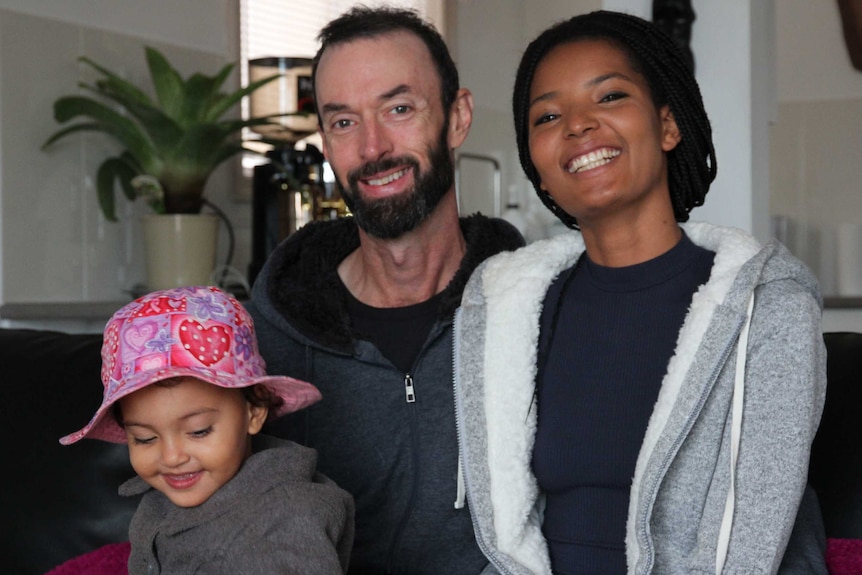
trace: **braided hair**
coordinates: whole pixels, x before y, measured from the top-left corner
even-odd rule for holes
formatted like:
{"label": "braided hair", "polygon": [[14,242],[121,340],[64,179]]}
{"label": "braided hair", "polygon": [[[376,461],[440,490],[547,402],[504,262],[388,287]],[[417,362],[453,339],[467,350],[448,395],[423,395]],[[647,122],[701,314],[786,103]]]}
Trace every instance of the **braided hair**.
{"label": "braided hair", "polygon": [[539,63],[556,46],[581,40],[606,40],[626,52],[632,67],[646,79],[656,109],[668,105],[682,136],[680,143],[667,154],[669,189],[675,217],[678,222],[688,221],[690,210],[703,204],[710,185],[715,178],[717,167],[710,122],[704,107],[699,87],[682,51],[670,37],[651,22],[628,14],[609,11],[595,11],[560,22],[545,31],[529,44],[522,57],[517,73],[513,96],[513,108],[517,143],[521,165],[543,203],[568,227],[578,229],[576,218],[563,210],[541,186],[540,177],[530,157],[528,113],[531,84]]}

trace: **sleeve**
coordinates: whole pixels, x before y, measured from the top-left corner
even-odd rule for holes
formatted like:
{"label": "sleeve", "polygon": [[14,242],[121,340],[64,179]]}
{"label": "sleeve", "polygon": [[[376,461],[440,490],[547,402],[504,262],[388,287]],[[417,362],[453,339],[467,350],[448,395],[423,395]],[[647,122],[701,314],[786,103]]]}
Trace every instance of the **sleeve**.
{"label": "sleeve", "polygon": [[826,384],[826,355],[822,332],[820,304],[812,295],[792,281],[775,281],[760,287],[756,292],[746,364],[742,428],[736,472],[736,502],[725,573],[777,573],[794,527],[806,484],[811,444],[815,435],[824,404]]}

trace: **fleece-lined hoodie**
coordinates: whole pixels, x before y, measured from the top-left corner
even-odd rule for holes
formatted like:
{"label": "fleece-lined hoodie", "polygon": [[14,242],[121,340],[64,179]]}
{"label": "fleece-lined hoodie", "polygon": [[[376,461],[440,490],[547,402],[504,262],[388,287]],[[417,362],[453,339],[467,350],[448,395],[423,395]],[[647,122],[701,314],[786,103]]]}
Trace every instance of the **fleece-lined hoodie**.
{"label": "fleece-lined hoodie", "polygon": [[[337,275],[338,264],[360,244],[353,218],[307,225],[282,243],[272,255],[255,283],[250,309],[269,374],[288,374],[315,383],[324,399],[302,413],[284,418],[268,432],[294,439],[319,450],[319,469],[354,496],[356,503],[356,537],[351,562],[351,573],[440,574],[476,575],[488,564],[477,546],[468,510],[454,508],[457,490],[457,446],[452,385],[452,318],[468,278],[479,263],[493,254],[523,246],[523,239],[513,227],[502,221],[473,215],[460,221],[467,248],[459,269],[442,294],[437,318],[409,374],[402,373],[371,343],[353,331],[346,308],[346,292]],[[413,386],[412,401],[407,399],[407,385]]]}
{"label": "fleece-lined hoodie", "polygon": [[[692,222],[682,226],[694,243],[716,253],[709,281],[694,294],[639,452],[631,490],[625,545],[629,574],[715,574],[717,541],[726,503],[730,476],[731,412],[738,338],[746,321],[748,301],[754,296],[747,351],[739,452],[735,473],[735,509],[723,573],[775,574],[779,570],[806,486],[809,452],[826,396],[825,351],[821,328],[822,300],[816,280],[807,268],[776,241],[763,246],[739,230]],[[550,574],[550,562],[541,531],[541,497],[530,466],[537,419],[533,399],[540,318],[544,296],[554,278],[574,263],[584,250],[582,235],[573,231],[488,260],[476,271],[467,286],[456,321],[456,404],[467,494],[481,548],[502,574]]]}

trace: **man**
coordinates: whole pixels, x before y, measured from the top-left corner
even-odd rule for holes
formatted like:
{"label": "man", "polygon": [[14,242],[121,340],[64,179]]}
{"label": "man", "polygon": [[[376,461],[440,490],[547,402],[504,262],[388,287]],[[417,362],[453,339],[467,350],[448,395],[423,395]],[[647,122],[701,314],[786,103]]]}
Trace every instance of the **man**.
{"label": "man", "polygon": [[300,441],[319,450],[319,469],[353,494],[356,501],[356,534],[350,573],[479,574],[488,564],[475,542],[469,510],[458,504],[458,450],[452,382],[452,318],[470,273],[485,257],[523,245],[522,237],[509,224],[477,215],[459,220],[454,185],[453,151],[466,139],[472,119],[472,95],[459,87],[457,72],[440,35],[412,12],[388,8],[355,8],[328,24],[319,35],[322,45],[313,63],[313,81],[325,156],[331,165],[354,217],[304,226],[275,250],[254,285],[251,306],[263,354],[271,374],[287,373],[313,382],[324,395],[319,405],[280,423],[269,432]]}

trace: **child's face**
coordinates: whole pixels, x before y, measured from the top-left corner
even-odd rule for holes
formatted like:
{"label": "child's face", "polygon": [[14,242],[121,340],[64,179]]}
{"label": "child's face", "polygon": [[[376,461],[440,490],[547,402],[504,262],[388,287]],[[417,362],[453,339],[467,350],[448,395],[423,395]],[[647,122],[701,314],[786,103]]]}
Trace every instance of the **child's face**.
{"label": "child's face", "polygon": [[250,453],[250,435],[259,432],[266,418],[267,408],[249,405],[240,389],[225,389],[187,376],[169,387],[156,384],[148,386],[121,399],[120,404],[128,443],[131,464],[138,475],[151,486],[164,494],[178,507],[192,507],[202,504],[223,485],[233,478]]}

